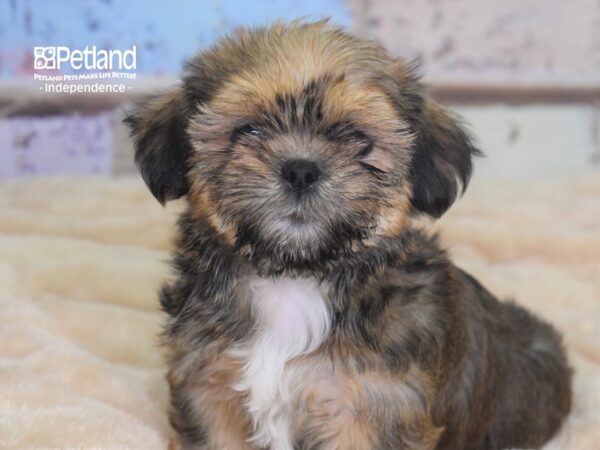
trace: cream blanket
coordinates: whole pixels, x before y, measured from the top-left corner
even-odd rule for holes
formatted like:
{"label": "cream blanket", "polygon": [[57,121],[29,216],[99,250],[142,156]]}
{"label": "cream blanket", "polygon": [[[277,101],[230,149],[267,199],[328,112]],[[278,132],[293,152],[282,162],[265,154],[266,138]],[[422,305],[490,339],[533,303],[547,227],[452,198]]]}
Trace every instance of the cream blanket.
{"label": "cream blanket", "polygon": [[[169,274],[167,261],[175,214],[182,205],[174,204],[162,210],[138,179],[45,179],[0,182],[0,448],[119,448],[164,449],[168,443],[169,428],[166,416],[167,393],[157,336],[162,318],[157,309],[156,289]],[[575,407],[565,427],[546,449],[600,449],[600,178],[582,178],[541,184],[472,186],[467,194],[437,226],[457,263],[481,280],[493,292],[502,297],[513,297],[556,325],[565,335],[575,373]]]}

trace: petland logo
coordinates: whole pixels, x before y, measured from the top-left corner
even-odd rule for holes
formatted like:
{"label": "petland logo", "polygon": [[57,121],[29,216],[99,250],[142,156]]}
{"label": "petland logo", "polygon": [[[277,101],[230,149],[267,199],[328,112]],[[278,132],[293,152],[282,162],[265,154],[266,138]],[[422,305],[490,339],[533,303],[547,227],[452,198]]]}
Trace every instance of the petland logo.
{"label": "petland logo", "polygon": [[[87,46],[82,50],[73,50],[64,46],[34,47],[34,80],[45,83],[38,89],[48,93],[88,94],[123,93],[133,88],[125,83],[136,78],[136,45],[127,50],[99,50],[94,46]],[[48,71],[57,71],[49,75]]]}
{"label": "petland logo", "polygon": [[39,70],[60,70],[68,63],[69,68],[75,70],[136,70],[136,48],[135,44],[132,48],[124,51],[118,50],[97,50],[96,46],[86,46],[84,50],[72,50],[64,46],[38,47],[34,47],[34,69]]}

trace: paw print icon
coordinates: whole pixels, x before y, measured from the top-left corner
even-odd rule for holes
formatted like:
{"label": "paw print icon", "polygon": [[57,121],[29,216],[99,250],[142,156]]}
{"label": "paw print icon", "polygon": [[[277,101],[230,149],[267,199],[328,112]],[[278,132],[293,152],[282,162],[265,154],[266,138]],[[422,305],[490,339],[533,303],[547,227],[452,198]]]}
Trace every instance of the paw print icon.
{"label": "paw print icon", "polygon": [[56,69],[56,47],[34,47],[34,69]]}

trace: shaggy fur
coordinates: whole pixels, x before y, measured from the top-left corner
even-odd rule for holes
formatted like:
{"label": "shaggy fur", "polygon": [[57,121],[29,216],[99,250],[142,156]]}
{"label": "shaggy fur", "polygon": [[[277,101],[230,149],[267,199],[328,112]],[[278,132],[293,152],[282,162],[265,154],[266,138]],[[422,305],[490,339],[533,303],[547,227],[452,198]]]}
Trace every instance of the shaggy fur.
{"label": "shaggy fur", "polygon": [[[172,405],[170,419],[183,448],[422,449],[493,449],[540,446],[556,432],[571,406],[570,373],[558,333],[517,305],[500,303],[473,278],[452,264],[435,239],[410,224],[419,213],[440,218],[469,181],[472,157],[479,154],[456,118],[428,98],[410,66],[388,55],[379,45],[350,36],[323,23],[295,24],[239,31],[188,63],[182,86],[142,106],[128,118],[136,145],[136,160],[151,191],[161,202],[187,195],[188,209],[181,215],[175,265],[179,277],[161,291],[161,306],[171,319],[165,331]],[[286,176],[286,168],[292,160],[317,169]],[[307,183],[298,190],[297,175]]]}

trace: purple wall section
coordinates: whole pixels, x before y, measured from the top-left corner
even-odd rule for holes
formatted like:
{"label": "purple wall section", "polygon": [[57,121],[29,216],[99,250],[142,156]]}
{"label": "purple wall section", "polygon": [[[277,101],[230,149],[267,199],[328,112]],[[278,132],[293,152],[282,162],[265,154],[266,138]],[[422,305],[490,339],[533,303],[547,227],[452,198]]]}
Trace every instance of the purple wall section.
{"label": "purple wall section", "polygon": [[96,115],[88,116],[73,115],[69,116],[54,116],[42,118],[13,118],[0,120],[0,177],[46,174],[107,174],[111,173],[112,131],[108,113],[101,113]]}

